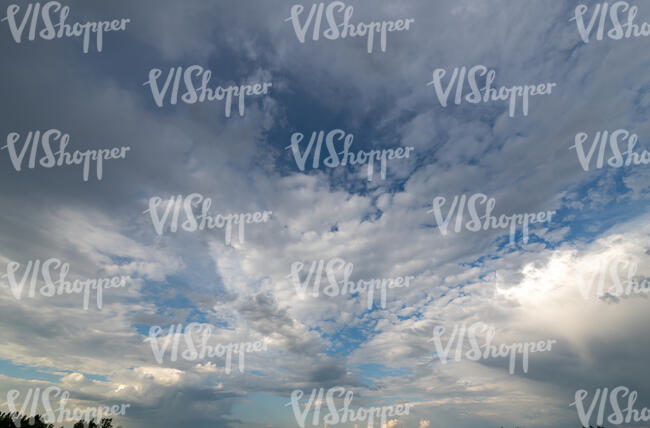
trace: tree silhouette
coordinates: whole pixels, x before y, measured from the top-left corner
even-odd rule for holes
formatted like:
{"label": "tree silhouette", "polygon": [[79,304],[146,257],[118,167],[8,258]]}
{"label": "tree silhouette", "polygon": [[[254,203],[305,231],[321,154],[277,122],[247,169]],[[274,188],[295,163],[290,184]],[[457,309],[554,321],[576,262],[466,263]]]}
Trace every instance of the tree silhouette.
{"label": "tree silhouette", "polygon": [[[0,428],[54,428],[56,427],[52,424],[45,423],[40,415],[36,415],[32,417],[28,417],[17,412],[13,413],[8,413],[0,412]],[[114,428],[113,423],[111,418],[102,418],[99,425],[92,420],[88,422],[81,420],[74,424],[73,428]]]}

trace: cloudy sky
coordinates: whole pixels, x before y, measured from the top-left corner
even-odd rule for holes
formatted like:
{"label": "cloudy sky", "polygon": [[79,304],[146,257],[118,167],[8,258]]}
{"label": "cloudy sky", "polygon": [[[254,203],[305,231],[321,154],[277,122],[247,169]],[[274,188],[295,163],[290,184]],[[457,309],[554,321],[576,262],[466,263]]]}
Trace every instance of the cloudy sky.
{"label": "cloudy sky", "polygon": [[[611,283],[610,266],[633,266],[637,281],[650,277],[649,172],[647,164],[610,167],[583,169],[573,146],[577,133],[587,133],[586,151],[598,131],[624,129],[638,136],[637,153],[650,146],[650,81],[647,37],[596,40],[595,32],[585,44],[573,17],[576,3],[564,1],[464,0],[353,1],[352,23],[415,19],[408,31],[388,33],[385,53],[377,40],[369,55],[365,37],[312,40],[312,26],[301,44],[289,18],[295,2],[250,0],[113,0],[108,2],[68,0],[68,23],[129,18],[125,31],[104,32],[101,53],[92,42],[85,54],[81,37],[29,41],[30,21],[19,44],[13,40],[9,19],[0,23],[0,137],[21,134],[15,150],[22,150],[28,132],[56,129],[70,136],[68,152],[130,146],[125,158],[104,161],[101,181],[92,174],[85,183],[81,166],[27,168],[29,152],[18,172],[6,147],[0,153],[0,409],[7,410],[7,392],[20,391],[19,405],[29,389],[55,386],[70,392],[70,408],[129,403],[126,414],[115,419],[123,427],[298,427],[290,402],[292,391],[339,387],[355,392],[352,408],[411,403],[410,414],[391,419],[389,427],[580,427],[574,401],[577,390],[589,391],[586,408],[597,388],[625,386],[638,392],[637,409],[650,405],[648,294],[582,296],[582,279],[603,276]],[[530,97],[528,115],[509,115],[507,102],[468,103],[441,105],[431,82],[434,69],[446,69],[445,86],[455,67],[482,65],[496,71],[494,87],[556,82],[551,94]],[[195,194],[212,199],[211,214],[273,212],[267,222],[246,224],[244,241],[225,242],[223,229],[157,233],[148,210],[150,198]],[[267,94],[246,97],[243,117],[236,102],[228,119],[223,101],[157,106],[148,82],[151,69],[162,69],[161,87],[170,68],[199,65],[212,71],[209,87],[272,82]],[[15,298],[7,275],[11,261],[20,264],[20,276],[29,262],[55,258],[70,264],[68,280],[126,276],[126,287],[104,290],[104,306],[84,308],[80,294]],[[454,197],[481,193],[496,200],[494,215],[556,211],[550,222],[532,225],[525,244],[519,229],[513,246],[505,229],[441,233],[431,209],[434,197],[446,196],[445,215]],[[444,344],[455,326],[480,323],[494,327],[496,344],[556,340],[551,351],[530,354],[528,371],[508,372],[509,358],[465,359],[442,364],[432,338],[435,326],[445,326]],[[339,129],[354,135],[353,151],[413,147],[408,159],[388,160],[386,178],[368,179],[365,165],[326,167],[322,162],[314,169],[310,155],[302,172],[289,148],[293,133],[303,133],[302,152],[313,132]],[[165,337],[172,325],[212,324],[211,344],[264,341],[267,351],[246,354],[245,369],[226,372],[223,358],[156,361],[148,331],[159,325]],[[354,266],[351,281],[414,276],[409,287],[389,289],[385,307],[376,302],[369,311],[365,293],[300,296],[290,275],[293,263],[303,262],[303,281],[312,261],[341,259]],[[638,0],[637,24],[650,20],[650,5]],[[16,17],[19,26],[29,2],[15,0],[21,8]],[[313,3],[303,3],[302,26]],[[597,3],[589,0],[586,25]]]}

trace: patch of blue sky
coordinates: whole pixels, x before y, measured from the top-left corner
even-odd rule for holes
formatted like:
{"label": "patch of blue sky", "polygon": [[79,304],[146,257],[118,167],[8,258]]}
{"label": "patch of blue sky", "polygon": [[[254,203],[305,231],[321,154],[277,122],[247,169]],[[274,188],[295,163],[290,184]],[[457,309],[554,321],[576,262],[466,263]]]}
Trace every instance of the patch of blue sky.
{"label": "patch of blue sky", "polygon": [[[73,372],[69,370],[65,370],[57,369],[52,367],[44,366],[35,367],[22,364],[17,364],[9,360],[0,359],[0,372],[9,377],[28,380],[35,380],[49,382],[58,383],[62,377]],[[87,373],[82,373],[86,378],[97,381],[104,382],[108,382],[108,378],[106,376]]]}
{"label": "patch of blue sky", "polygon": [[58,370],[50,367],[33,367],[14,363],[8,360],[0,359],[0,373],[10,377],[29,380],[37,380],[51,382],[58,382],[63,377],[62,370]]}
{"label": "patch of blue sky", "polygon": [[290,405],[286,406],[290,402],[289,393],[285,396],[264,394],[260,393],[251,393],[246,395],[246,399],[238,401],[233,405],[232,412],[232,418],[245,420],[249,426],[252,424],[260,424],[259,426],[287,427],[287,420],[293,420],[293,413]]}
{"label": "patch of blue sky", "polygon": [[374,381],[387,377],[394,377],[407,376],[413,374],[413,371],[405,368],[391,368],[381,364],[370,363],[372,364],[363,364],[353,367],[353,371],[362,381],[366,382],[370,385],[371,389]]}
{"label": "patch of blue sky", "polygon": [[353,327],[345,326],[332,334],[325,333],[317,329],[325,340],[329,340],[332,345],[325,353],[331,356],[348,356],[362,344],[368,340],[372,335],[372,328],[376,322],[375,320],[366,320],[361,321],[362,325]]}

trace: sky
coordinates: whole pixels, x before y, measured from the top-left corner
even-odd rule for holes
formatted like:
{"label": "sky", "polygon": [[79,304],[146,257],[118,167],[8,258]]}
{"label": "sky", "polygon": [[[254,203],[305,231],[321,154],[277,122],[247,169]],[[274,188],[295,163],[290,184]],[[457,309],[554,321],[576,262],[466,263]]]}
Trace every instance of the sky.
{"label": "sky", "polygon": [[[638,136],[637,154],[650,150],[650,81],[647,37],[596,38],[599,21],[585,44],[572,1],[461,0],[348,1],[352,24],[413,19],[408,30],[388,32],[384,52],[378,32],[369,54],[366,37],[326,38],[326,15],[317,41],[308,25],[303,43],[290,16],[303,5],[296,22],[300,31],[314,3],[290,1],[151,0],[61,1],[70,8],[66,24],[129,19],[123,31],[103,32],[101,52],[92,33],[87,54],[79,37],[29,40],[30,19],[19,43],[14,40],[10,18],[0,22],[0,137],[0,309],[0,409],[7,412],[10,392],[19,391],[18,407],[31,389],[57,387],[70,394],[70,409],[129,403],[127,411],[113,420],[126,428],[197,426],[227,428],[298,427],[291,394],[304,390],[300,410],[314,390],[340,388],[354,392],[351,408],[410,404],[410,414],[389,418],[386,427],[471,428],[582,426],[575,403],[577,391],[587,390],[586,409],[597,390],[622,386],[638,393],[636,408],[650,407],[648,293],[583,295],[585,279],[603,277],[607,288],[619,278],[650,281],[649,171],[647,164],[596,167],[597,149],[586,171],[575,147],[577,134],[587,134],[584,150],[589,151],[598,132],[622,130]],[[8,273],[17,262],[19,280],[29,262],[52,260],[69,264],[68,280],[123,276],[124,287],[103,289],[103,304],[84,307],[81,294],[16,296]],[[455,102],[455,86],[445,107],[436,94],[434,70],[445,69],[441,89],[446,90],[454,69],[479,65],[495,71],[495,88],[555,83],[550,94],[531,96],[524,116],[519,99],[512,116],[507,101]],[[526,371],[519,354],[512,375],[507,357],[453,360],[444,362],[435,343],[435,327],[444,327],[443,346],[455,328],[479,324],[492,327],[496,344],[555,341],[551,350],[531,353]],[[435,197],[445,197],[444,217],[455,199],[478,194],[495,199],[494,216],[553,211],[551,220],[532,225],[525,243],[520,225],[512,243],[507,229],[456,230],[456,216],[444,234],[433,210]],[[160,108],[155,98],[173,68],[197,65],[211,71],[210,88],[271,83],[264,94],[245,96],[243,116],[236,97],[228,118],[224,101],[170,104],[169,93]],[[235,224],[229,241],[223,228],[157,231],[149,203],[159,197],[158,220],[174,196],[210,198],[212,214],[269,213],[266,221],[246,223],[242,240]],[[93,160],[85,182],[82,165],[28,168],[29,150],[18,171],[9,148],[21,153],[29,132],[53,130],[69,135],[68,152],[129,147],[120,158],[104,160],[100,180]],[[245,368],[228,370],[223,357],[156,359],[154,350],[180,337],[169,329],[194,323],[212,325],[211,345],[262,342],[265,350],[245,353]],[[291,148],[299,132],[301,157],[313,133],[338,131],[332,141],[342,151],[344,135],[353,135],[350,152],[410,148],[408,158],[388,160],[384,179],[377,160],[371,181],[367,165],[326,165],[326,141],[316,168],[311,153],[302,169]],[[322,260],[337,281],[344,280],[344,262],[350,265],[349,281],[411,277],[408,287],[388,289],[384,306],[378,291],[369,310],[367,293],[324,293],[329,274],[323,271],[321,293],[301,295],[295,281],[308,281],[309,266]],[[650,20],[650,5],[635,0],[637,25]],[[21,7],[14,20],[20,25],[29,1],[10,0]],[[587,0],[586,27],[598,2]],[[649,422],[620,423],[623,427],[649,428]],[[150,76],[153,69],[162,70],[154,88]],[[613,143],[602,145],[607,161]],[[162,329],[160,337],[149,337],[153,327]],[[47,280],[36,272],[38,288]],[[297,262],[305,267],[292,276]],[[181,78],[179,98],[186,89]]]}

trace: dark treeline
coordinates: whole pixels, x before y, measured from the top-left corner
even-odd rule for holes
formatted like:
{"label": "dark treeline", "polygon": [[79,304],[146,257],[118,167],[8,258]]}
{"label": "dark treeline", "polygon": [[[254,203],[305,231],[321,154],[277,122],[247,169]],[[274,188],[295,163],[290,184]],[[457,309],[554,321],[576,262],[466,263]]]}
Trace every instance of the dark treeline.
{"label": "dark treeline", "polygon": [[[54,424],[45,423],[40,415],[33,416],[31,418],[18,413],[0,412],[0,428],[56,428]],[[88,422],[81,420],[74,424],[73,428],[114,428],[111,418],[102,418],[99,425],[93,421]],[[60,428],[63,428],[62,424]]]}

